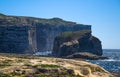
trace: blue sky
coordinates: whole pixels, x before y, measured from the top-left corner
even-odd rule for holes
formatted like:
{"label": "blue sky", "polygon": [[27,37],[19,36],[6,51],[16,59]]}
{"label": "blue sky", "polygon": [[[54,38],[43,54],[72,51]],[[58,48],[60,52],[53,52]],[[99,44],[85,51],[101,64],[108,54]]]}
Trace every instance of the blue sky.
{"label": "blue sky", "polygon": [[8,15],[26,16],[30,16],[42,18],[48,18],[59,17],[65,20],[74,21],[78,23],[84,24],[88,24],[92,25],[92,34],[97,37],[102,41],[102,44],[103,48],[118,49],[120,49],[120,0],[0,0],[0,13],[2,13]]}

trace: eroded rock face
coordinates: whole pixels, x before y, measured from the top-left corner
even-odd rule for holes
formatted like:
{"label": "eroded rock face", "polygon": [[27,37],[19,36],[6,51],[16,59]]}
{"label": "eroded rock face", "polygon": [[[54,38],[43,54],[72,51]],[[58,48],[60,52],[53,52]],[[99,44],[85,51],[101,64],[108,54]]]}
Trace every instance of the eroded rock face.
{"label": "eroded rock face", "polygon": [[55,26],[51,25],[48,25],[38,24],[36,26],[36,34],[37,48],[38,51],[52,51],[53,49],[53,45],[55,37],[62,33],[63,32],[75,31],[84,30],[90,30],[89,26],[87,29],[87,26],[81,27],[81,25],[67,26],[69,25],[62,26],[64,25],[58,26],[53,25]]}
{"label": "eroded rock face", "polygon": [[74,32],[70,32],[66,33],[68,32],[62,34],[55,38],[53,50],[53,55],[58,57],[62,57],[74,54],[74,53],[83,52],[87,52],[95,54],[101,56],[102,54],[102,50],[101,41],[97,38],[91,35],[91,31],[86,31],[82,30],[84,31]]}
{"label": "eroded rock face", "polygon": [[0,27],[0,52],[2,52],[15,53],[13,52],[20,53],[18,52],[24,53],[21,51],[26,51],[28,47],[29,43],[28,36],[28,27],[27,26],[21,27],[23,26],[16,26],[12,27]]}
{"label": "eroded rock face", "polygon": [[45,19],[31,17],[15,16],[8,16],[1,14],[0,15],[0,52],[21,53],[32,53],[37,52],[52,51],[53,47],[54,39],[55,37],[63,32],[75,31],[84,30],[91,30],[91,26],[89,25],[78,24],[74,22],[66,21],[63,20],[59,18]]}

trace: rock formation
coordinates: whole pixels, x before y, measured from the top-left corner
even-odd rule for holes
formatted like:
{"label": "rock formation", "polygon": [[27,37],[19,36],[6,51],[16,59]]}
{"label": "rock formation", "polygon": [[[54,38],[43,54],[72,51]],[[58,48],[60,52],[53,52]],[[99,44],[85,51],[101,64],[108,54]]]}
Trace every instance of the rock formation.
{"label": "rock formation", "polygon": [[70,59],[81,59],[94,60],[98,60],[109,59],[107,57],[99,56],[96,55],[91,53],[85,52],[78,52],[80,53],[75,53],[71,55],[66,56],[65,58]]}
{"label": "rock formation", "polygon": [[102,54],[102,50],[101,41],[97,38],[91,35],[91,31],[89,30],[80,30],[82,31],[68,32],[64,32],[55,38],[53,50],[53,54],[58,57],[63,57],[77,53],[82,52],[87,52],[95,54],[101,56]]}
{"label": "rock formation", "polygon": [[0,52],[17,53],[29,53],[45,51],[52,51],[53,49],[53,45],[54,39],[55,37],[63,32],[73,31],[87,30],[91,30],[91,26],[89,25],[78,24],[74,22],[65,21],[59,18],[45,19],[31,17],[17,16],[9,16],[2,14],[0,14]]}

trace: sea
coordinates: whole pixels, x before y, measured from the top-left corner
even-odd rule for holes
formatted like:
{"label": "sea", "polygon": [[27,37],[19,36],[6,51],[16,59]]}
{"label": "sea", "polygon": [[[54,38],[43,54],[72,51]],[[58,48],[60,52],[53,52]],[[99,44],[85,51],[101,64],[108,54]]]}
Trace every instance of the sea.
{"label": "sea", "polygon": [[100,60],[87,60],[87,61],[101,66],[105,69],[110,72],[120,72],[120,49],[103,49],[103,56],[107,57],[110,59]]}
{"label": "sea", "polygon": [[[103,55],[101,56],[107,57],[110,59],[100,60],[87,60],[87,61],[101,66],[105,69],[110,72],[120,72],[120,49],[103,49]],[[52,51],[45,51],[43,52],[38,52],[33,55],[39,56],[37,55],[44,55],[42,56],[48,55],[52,53]]]}

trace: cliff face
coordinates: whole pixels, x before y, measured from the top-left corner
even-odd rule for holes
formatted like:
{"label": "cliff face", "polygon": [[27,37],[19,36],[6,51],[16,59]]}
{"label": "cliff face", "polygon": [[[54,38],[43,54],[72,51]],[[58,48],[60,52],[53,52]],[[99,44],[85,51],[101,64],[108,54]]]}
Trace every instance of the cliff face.
{"label": "cliff face", "polygon": [[58,35],[62,33],[63,32],[75,31],[84,30],[91,30],[91,26],[89,25],[77,24],[74,22],[65,21],[59,18],[48,19],[44,19],[31,17],[15,16],[8,16],[1,14],[0,15],[0,52],[6,52],[23,53],[31,53],[41,51],[52,51],[53,49],[54,38]]}
{"label": "cliff face", "polygon": [[28,28],[26,25],[25,27],[19,26],[20,27],[16,26],[11,26],[13,27],[0,27],[0,52],[5,52],[14,53],[12,52],[20,53],[18,52],[23,53],[21,52],[26,51],[26,47],[27,48],[29,44],[28,37]]}
{"label": "cliff face", "polygon": [[82,31],[69,32],[65,32],[61,34],[55,38],[53,50],[53,54],[58,57],[62,57],[74,54],[80,52],[89,52],[94,54],[99,55],[101,56],[102,54],[102,50],[101,41],[97,38],[91,35],[91,31],[89,30],[80,30]]}
{"label": "cliff face", "polygon": [[41,24],[43,25],[39,24],[36,26],[36,30],[37,44],[37,50],[40,51],[51,51],[53,49],[53,45],[55,37],[63,32],[75,31],[84,30],[85,29],[86,30],[90,30],[90,27],[86,25],[84,26],[80,25],[76,25],[72,26],[66,25],[57,26],[53,25],[48,25],[50,24],[45,25]]}

